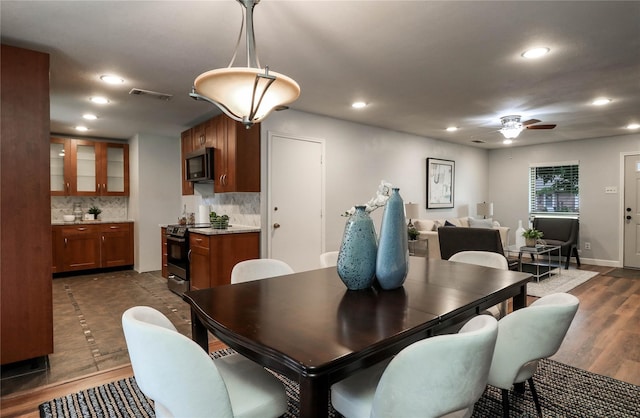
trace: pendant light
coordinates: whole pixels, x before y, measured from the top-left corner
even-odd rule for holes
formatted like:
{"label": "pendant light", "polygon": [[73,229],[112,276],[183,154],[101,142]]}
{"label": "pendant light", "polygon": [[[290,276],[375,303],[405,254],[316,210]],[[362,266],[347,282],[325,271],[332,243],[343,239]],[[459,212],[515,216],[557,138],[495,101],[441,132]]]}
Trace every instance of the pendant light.
{"label": "pendant light", "polygon": [[287,76],[269,70],[268,66],[262,69],[257,58],[253,25],[253,8],[261,0],[237,0],[243,7],[243,14],[246,30],[245,34],[247,50],[247,67],[233,67],[242,34],[242,25],[234,55],[228,67],[208,71],[196,77],[190,96],[197,100],[205,100],[217,106],[229,117],[244,124],[247,129],[266,118],[272,110],[283,108],[288,104],[296,100],[300,94],[300,87],[294,80]]}

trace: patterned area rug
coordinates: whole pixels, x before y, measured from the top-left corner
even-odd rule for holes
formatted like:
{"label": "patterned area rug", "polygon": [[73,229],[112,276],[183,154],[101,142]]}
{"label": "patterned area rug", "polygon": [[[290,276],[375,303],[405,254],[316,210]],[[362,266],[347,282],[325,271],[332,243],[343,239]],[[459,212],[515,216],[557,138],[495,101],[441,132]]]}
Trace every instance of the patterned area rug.
{"label": "patterned area rug", "polygon": [[541,297],[550,294],[560,292],[566,292],[572,289],[594,277],[599,274],[596,272],[584,270],[571,269],[567,270],[563,269],[557,275],[558,269],[554,269],[550,277],[541,278],[539,282],[534,281],[527,283],[527,292],[529,296]]}
{"label": "patterned area rug", "polygon": [[[542,360],[534,379],[542,407],[544,417],[612,417],[623,418],[640,417],[640,387],[617,380],[595,374],[550,360]],[[71,417],[91,418],[96,417],[154,417],[153,404],[138,388],[133,377],[51,400],[40,405],[40,416],[44,418]],[[475,406],[473,418],[502,416],[501,393],[499,389],[489,386]],[[536,412],[528,386],[523,395],[511,392],[510,399],[511,417],[536,417]],[[291,418],[299,417],[299,391],[297,383],[287,378],[274,373],[285,385],[288,397],[288,410],[284,417]],[[223,350],[211,354],[217,356],[230,354],[233,350]],[[328,416],[334,417],[339,415],[328,405]]]}

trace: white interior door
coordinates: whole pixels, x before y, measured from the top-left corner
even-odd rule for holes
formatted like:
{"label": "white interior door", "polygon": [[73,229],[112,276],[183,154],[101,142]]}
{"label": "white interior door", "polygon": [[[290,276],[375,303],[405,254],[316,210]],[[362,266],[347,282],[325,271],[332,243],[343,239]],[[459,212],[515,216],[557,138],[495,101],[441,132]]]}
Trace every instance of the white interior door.
{"label": "white interior door", "polygon": [[640,268],[640,203],[638,199],[640,198],[640,155],[630,155],[625,156],[624,187],[624,254],[623,267]]}
{"label": "white interior door", "polygon": [[324,246],[323,208],[324,204],[324,185],[322,164],[324,144],[321,140],[293,137],[269,132],[268,153],[269,159],[268,226],[269,224],[268,257],[286,261],[296,272],[319,268],[319,256]]}

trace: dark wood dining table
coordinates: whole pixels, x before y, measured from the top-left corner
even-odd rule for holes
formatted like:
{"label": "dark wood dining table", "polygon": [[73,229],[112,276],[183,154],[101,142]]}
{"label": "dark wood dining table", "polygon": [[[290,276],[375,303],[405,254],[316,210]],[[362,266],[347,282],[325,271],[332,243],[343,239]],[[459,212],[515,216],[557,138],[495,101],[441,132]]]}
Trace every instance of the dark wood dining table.
{"label": "dark wood dining table", "polygon": [[298,382],[300,386],[300,417],[327,417],[330,385],[360,370],[394,355],[413,342],[441,333],[452,332],[460,324],[489,307],[512,297],[514,310],[526,306],[526,287],[532,276],[527,273],[501,270],[443,260],[411,257],[408,275],[403,287],[393,290],[372,289],[349,292],[340,280],[335,267],[314,270],[249,282],[186,292],[183,298],[191,305],[192,337],[203,349],[208,350],[208,331],[239,353]]}

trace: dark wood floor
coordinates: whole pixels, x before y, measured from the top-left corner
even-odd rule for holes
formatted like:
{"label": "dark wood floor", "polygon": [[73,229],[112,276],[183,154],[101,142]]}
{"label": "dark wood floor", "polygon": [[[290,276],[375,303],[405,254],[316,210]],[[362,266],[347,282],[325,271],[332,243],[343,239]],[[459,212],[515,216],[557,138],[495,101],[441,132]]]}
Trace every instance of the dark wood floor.
{"label": "dark wood floor", "polygon": [[[553,359],[569,365],[628,382],[640,386],[640,303],[640,271],[583,265],[582,269],[596,271],[601,274],[569,292],[580,298],[580,308],[560,349]],[[40,403],[59,396],[131,376],[132,372],[128,364],[108,370],[96,372],[89,375],[51,384],[5,396],[0,400],[0,417],[38,417],[37,407]],[[212,340],[210,348],[214,350],[224,347],[222,343]]]}

